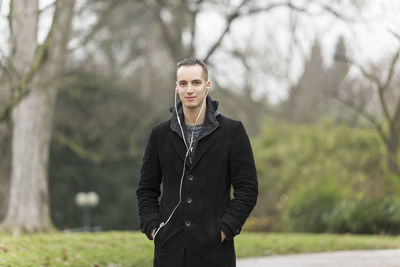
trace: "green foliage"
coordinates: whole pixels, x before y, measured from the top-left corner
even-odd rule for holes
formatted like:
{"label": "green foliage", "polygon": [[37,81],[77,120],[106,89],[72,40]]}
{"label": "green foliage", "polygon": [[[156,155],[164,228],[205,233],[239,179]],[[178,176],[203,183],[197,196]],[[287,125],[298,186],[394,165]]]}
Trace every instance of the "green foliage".
{"label": "green foliage", "polygon": [[345,202],[339,205],[329,214],[325,216],[324,221],[326,222],[328,231],[345,233],[346,232],[358,233],[379,234],[383,233],[394,234],[400,234],[400,202],[390,197],[381,198],[372,200],[370,199],[364,199],[354,202]]}
{"label": "green foliage", "polygon": [[137,97],[138,93],[132,88],[123,87],[116,81],[83,72],[73,74],[70,83],[64,85],[59,94],[55,117],[55,132],[51,145],[49,169],[49,181],[51,214],[54,225],[60,229],[69,229],[83,226],[83,212],[75,203],[75,195],[79,192],[96,191],[101,199],[99,205],[91,210],[92,226],[100,226],[106,230],[116,230],[137,229],[139,224],[137,207],[136,192],[142,153],[151,126],[162,119],[154,112],[150,112],[153,104]]}
{"label": "green foliage", "polygon": [[283,212],[282,222],[288,230],[303,232],[324,232],[327,227],[324,217],[330,213],[346,194],[343,188],[334,182],[327,180],[329,181],[323,181],[313,185],[303,184],[299,184],[297,188],[293,191],[291,196],[287,203]]}
{"label": "green foliage", "polygon": [[276,227],[274,224],[275,222],[273,218],[267,216],[259,217],[250,216],[246,221],[243,227],[243,230],[247,230],[259,232],[269,232]]}
{"label": "green foliage", "polygon": [[[341,203],[345,201],[356,201],[362,199],[374,199],[388,195],[397,195],[400,191],[400,178],[388,173],[385,160],[385,149],[375,130],[370,128],[352,128],[342,125],[336,125],[331,121],[326,119],[312,125],[299,125],[269,120],[265,124],[262,134],[252,142],[259,180],[259,197],[257,205],[253,213],[253,218],[271,218],[265,228],[272,226],[272,230],[279,231],[296,231],[323,232],[328,230],[327,222],[323,219]],[[260,223],[252,223],[261,229]]]}

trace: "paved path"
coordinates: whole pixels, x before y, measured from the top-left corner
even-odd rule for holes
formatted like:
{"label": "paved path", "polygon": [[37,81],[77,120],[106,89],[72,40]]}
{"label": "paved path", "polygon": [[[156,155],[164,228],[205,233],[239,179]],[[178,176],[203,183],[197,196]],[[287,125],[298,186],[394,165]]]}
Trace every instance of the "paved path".
{"label": "paved path", "polygon": [[301,254],[281,256],[273,256],[258,258],[237,259],[237,267],[317,267],[321,266],[326,267],[400,267],[400,249],[391,249],[387,250],[371,250],[351,251],[347,251],[323,253]]}

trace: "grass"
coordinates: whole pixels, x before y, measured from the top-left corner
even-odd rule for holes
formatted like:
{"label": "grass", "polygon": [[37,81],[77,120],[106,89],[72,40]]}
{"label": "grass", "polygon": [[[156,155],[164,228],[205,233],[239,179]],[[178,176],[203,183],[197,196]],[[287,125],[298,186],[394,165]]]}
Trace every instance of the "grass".
{"label": "grass", "polygon": [[[111,267],[127,266],[132,267],[152,267],[153,243],[146,238],[143,233],[131,231],[126,232],[81,233],[67,234],[62,233],[52,234],[33,234],[16,237],[0,234],[0,266],[55,266],[98,267],[102,266]],[[368,249],[400,248],[400,237],[384,236],[316,234],[268,233],[263,234],[255,233],[243,233],[235,238],[236,251],[238,257],[262,256],[276,254],[285,254],[343,250]]]}
{"label": "grass", "polygon": [[235,242],[237,257],[264,256],[278,254],[285,254],[306,253],[330,251],[347,250],[378,249],[400,248],[400,237],[391,236],[365,235],[356,235],[348,234],[344,235],[334,234],[276,233],[261,234],[251,233],[245,233],[235,237]]}

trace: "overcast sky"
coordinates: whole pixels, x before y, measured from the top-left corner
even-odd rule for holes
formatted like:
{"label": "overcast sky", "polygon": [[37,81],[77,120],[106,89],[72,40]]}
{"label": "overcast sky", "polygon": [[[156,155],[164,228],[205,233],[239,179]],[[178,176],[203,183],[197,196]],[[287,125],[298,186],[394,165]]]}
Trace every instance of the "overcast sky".
{"label": "overcast sky", "polygon": [[[317,16],[311,16],[297,15],[297,36],[301,49],[307,57],[316,38],[320,41],[326,66],[332,64],[335,46],[339,36],[344,36],[348,55],[364,66],[381,63],[394,54],[400,43],[388,30],[400,33],[400,0],[369,0],[364,3],[364,9],[360,12],[348,6],[345,10],[338,10],[354,20],[350,23],[338,19],[327,12]],[[230,36],[225,39],[226,46],[244,46],[251,40],[255,47],[261,50],[265,47],[273,51],[266,60],[271,60],[275,65],[280,58],[274,58],[275,54],[286,54],[291,41],[288,29],[289,19],[289,10],[280,8],[269,13],[238,20],[233,24]],[[207,44],[211,44],[216,38],[225,25],[224,20],[217,12],[210,10],[200,17],[198,24],[202,39],[197,41],[201,56],[207,49]],[[267,92],[269,98],[273,104],[286,97],[289,84],[273,77],[265,77],[255,81],[256,95]],[[303,70],[304,56],[297,50],[288,64],[291,64],[289,73],[292,84],[296,82]],[[228,77],[226,84],[232,81],[239,84],[244,72],[239,65],[230,63],[223,64],[225,69],[230,66],[223,77]],[[351,75],[359,75],[354,67],[351,71]],[[217,60],[216,65],[227,60]],[[268,43],[275,42],[272,49]],[[303,1],[294,1],[295,4]],[[230,73],[232,69],[236,70]]]}

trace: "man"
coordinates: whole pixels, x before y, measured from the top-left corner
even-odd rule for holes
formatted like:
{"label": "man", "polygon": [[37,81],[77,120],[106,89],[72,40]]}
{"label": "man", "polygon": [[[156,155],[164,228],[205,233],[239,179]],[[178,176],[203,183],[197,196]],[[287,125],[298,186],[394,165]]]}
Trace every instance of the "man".
{"label": "man", "polygon": [[[227,118],[217,111],[218,102],[212,100],[208,93],[210,84],[206,65],[199,59],[189,58],[177,63],[176,93],[180,96],[180,102],[171,109],[171,119],[156,126],[152,130],[144,153],[137,192],[141,229],[155,245],[154,256],[154,267],[236,267],[234,236],[239,234],[243,225],[256,203],[258,192],[258,186],[254,161],[249,139],[241,122]],[[162,183],[162,196],[159,203],[160,184]],[[232,184],[234,198],[230,199]]]}

